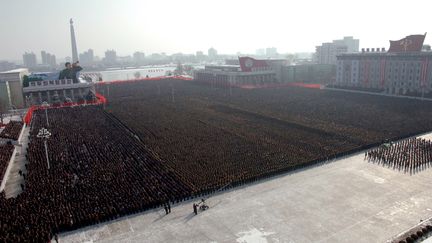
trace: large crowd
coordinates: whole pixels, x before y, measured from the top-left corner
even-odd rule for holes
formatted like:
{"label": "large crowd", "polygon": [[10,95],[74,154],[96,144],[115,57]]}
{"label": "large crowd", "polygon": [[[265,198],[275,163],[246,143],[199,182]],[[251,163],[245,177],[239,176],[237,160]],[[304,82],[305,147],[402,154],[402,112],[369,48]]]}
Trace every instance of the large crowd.
{"label": "large crowd", "polygon": [[[117,120],[97,106],[52,109],[48,110],[49,126],[46,125],[45,111],[35,111],[30,134],[30,142],[27,155],[28,157],[27,174],[25,178],[24,192],[14,199],[0,201],[0,242],[21,242],[25,241],[46,242],[56,233],[97,223],[162,205],[171,202],[177,202],[192,194],[191,188],[180,180],[174,171],[156,158],[131,134],[127,132]],[[52,134],[48,141],[50,169],[46,160],[43,139],[36,136],[40,128],[46,128]]]}
{"label": "large crowd", "polygon": [[366,152],[365,157],[369,161],[380,164],[400,170],[412,173],[423,169],[429,166],[432,161],[432,141],[426,139],[420,138],[411,138],[404,140],[396,142],[397,143],[389,142],[385,143],[379,147]]}
{"label": "large crowd", "polygon": [[[400,101],[373,97],[371,101],[352,95],[331,94],[319,91],[299,89],[233,90],[215,89],[190,83],[177,83],[171,81],[164,81],[106,85],[98,90],[109,99],[108,113],[99,106],[85,106],[48,109],[48,125],[45,111],[39,110],[34,112],[30,130],[30,143],[28,147],[24,191],[15,198],[5,199],[4,194],[0,194],[0,242],[47,242],[57,233],[101,222],[163,205],[167,209],[171,203],[218,190],[327,160],[380,143],[386,139],[395,139],[417,133],[432,130],[432,124],[426,120],[432,113],[427,105],[413,101],[394,105]],[[52,134],[47,140],[49,165],[46,157],[43,138],[36,136],[43,127]],[[419,148],[426,142],[415,142],[409,158],[419,158]]]}
{"label": "large crowd", "polygon": [[251,90],[214,88],[209,86],[199,85],[186,81],[180,82],[168,81],[119,84],[101,87],[100,92],[104,92],[109,101],[108,109],[136,132],[152,150],[179,172],[183,180],[190,182],[196,191],[213,191],[228,184],[238,184],[327,160],[351,152],[369,148],[378,144],[387,139],[396,139],[423,132],[432,130],[432,125],[428,120],[432,112],[428,104],[422,102],[359,94],[350,94],[330,91],[296,88],[264,89]]}
{"label": "large crowd", "polygon": [[14,150],[14,146],[12,144],[8,143],[6,143],[8,144],[0,145],[0,184],[2,181],[4,176],[10,160]]}
{"label": "large crowd", "polygon": [[23,126],[23,122],[19,121],[10,121],[5,127],[3,131],[0,134],[0,138],[12,139],[13,140],[18,140],[21,130]]}

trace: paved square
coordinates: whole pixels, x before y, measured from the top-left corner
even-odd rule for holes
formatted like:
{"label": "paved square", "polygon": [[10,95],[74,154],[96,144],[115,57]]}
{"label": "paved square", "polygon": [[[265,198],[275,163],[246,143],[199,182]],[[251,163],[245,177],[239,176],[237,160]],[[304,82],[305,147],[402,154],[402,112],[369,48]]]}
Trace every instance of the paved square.
{"label": "paved square", "polygon": [[308,169],[290,173],[246,186],[240,187],[212,196],[208,201],[210,209],[195,216],[192,211],[192,201],[172,206],[172,214],[165,215],[163,208],[123,218],[103,224],[89,227],[60,235],[60,242],[254,242],[384,242],[388,239],[418,223],[422,219],[432,217],[432,168],[413,175],[407,174],[364,161],[364,154],[361,153]]}

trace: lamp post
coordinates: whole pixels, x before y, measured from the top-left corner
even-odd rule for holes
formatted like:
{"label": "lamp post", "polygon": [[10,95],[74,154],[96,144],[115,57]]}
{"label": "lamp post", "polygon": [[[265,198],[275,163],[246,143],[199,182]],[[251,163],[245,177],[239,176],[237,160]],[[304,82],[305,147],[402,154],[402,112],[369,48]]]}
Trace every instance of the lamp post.
{"label": "lamp post", "polygon": [[45,107],[46,120],[47,126],[48,128],[49,126],[48,113],[47,112],[49,105],[47,102],[43,102],[42,106]]}
{"label": "lamp post", "polygon": [[47,163],[48,169],[49,171],[50,167],[48,152],[47,139],[49,139],[51,135],[51,134],[47,129],[43,128],[41,128],[38,133],[37,136],[39,138],[45,139],[44,140],[44,144],[46,156]]}

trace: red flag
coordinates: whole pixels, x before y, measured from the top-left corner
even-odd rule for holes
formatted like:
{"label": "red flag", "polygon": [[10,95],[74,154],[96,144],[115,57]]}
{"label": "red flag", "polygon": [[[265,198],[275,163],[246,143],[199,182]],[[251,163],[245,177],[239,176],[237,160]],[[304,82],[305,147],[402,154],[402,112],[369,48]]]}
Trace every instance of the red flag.
{"label": "red flag", "polygon": [[362,63],[363,67],[363,71],[364,77],[363,82],[366,86],[369,82],[369,75],[370,61],[368,60],[363,60]]}
{"label": "red flag", "polygon": [[388,51],[389,52],[417,52],[421,51],[426,35],[427,34],[423,35],[411,35],[397,41],[390,41],[390,47]]}
{"label": "red flag", "polygon": [[386,69],[386,59],[381,59],[380,72],[380,80],[381,88],[383,88],[385,83]]}
{"label": "red flag", "polygon": [[427,74],[429,63],[429,59],[424,59],[422,63],[421,74],[421,78],[420,76],[421,82],[421,87],[425,87],[426,86],[427,78]]}
{"label": "red flag", "polygon": [[264,60],[259,60],[249,57],[239,57],[239,61],[242,73],[243,72],[248,72],[260,70],[265,70],[269,69],[269,67],[268,63]]}

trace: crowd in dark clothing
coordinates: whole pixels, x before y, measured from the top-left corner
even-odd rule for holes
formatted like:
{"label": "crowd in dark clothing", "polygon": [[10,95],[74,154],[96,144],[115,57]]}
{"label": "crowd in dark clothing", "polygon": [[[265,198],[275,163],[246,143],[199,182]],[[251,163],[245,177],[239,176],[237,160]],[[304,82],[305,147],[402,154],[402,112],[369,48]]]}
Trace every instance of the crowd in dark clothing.
{"label": "crowd in dark clothing", "polygon": [[410,135],[432,130],[432,124],[428,119],[432,112],[430,105],[421,101],[398,99],[360,94],[351,94],[311,89],[289,88],[247,90],[239,89],[228,90],[201,85],[188,81],[161,80],[129,83],[115,83],[98,87],[100,93],[104,93],[109,101],[106,108],[140,136],[148,147],[157,153],[181,175],[183,180],[188,181],[194,186],[194,190],[212,192],[230,183],[244,183],[305,166],[343,155],[350,152],[363,150],[375,145],[386,139],[396,139]]}
{"label": "crowd in dark clothing", "polygon": [[8,143],[9,144],[0,145],[0,184],[2,181],[4,176],[10,160],[14,150],[14,146],[13,145]]}
{"label": "crowd in dark clothing", "polygon": [[[149,85],[127,85],[120,89],[113,84],[101,90],[109,100],[108,109],[112,109],[114,116],[97,106],[58,108],[48,110],[49,122],[48,128],[44,110],[36,111],[32,121],[28,151],[28,164],[23,193],[14,198],[6,200],[0,195],[0,242],[47,242],[57,233],[93,224],[156,207],[163,207],[168,215],[171,211],[171,203],[191,197],[250,182],[268,176],[333,158],[389,137],[404,136],[409,133],[432,129],[432,124],[423,118],[431,114],[428,108],[413,102],[394,106],[394,101],[383,100],[388,104],[382,108],[382,100],[374,100],[372,105],[365,104],[363,97],[348,98],[344,96],[301,93],[310,91],[281,92],[277,90],[264,90],[267,94],[234,90],[232,97],[222,91],[185,84],[183,88],[162,82]],[[35,136],[43,126],[52,134],[48,141],[50,170],[47,165],[43,140]],[[420,110],[422,114],[405,123],[398,123]],[[194,205],[195,213],[203,205]],[[357,110],[361,115],[354,116],[352,110]],[[397,122],[389,122],[390,117]]]}
{"label": "crowd in dark clothing", "polygon": [[5,127],[3,131],[0,134],[0,138],[12,139],[13,140],[18,140],[21,130],[23,126],[23,122],[19,121],[10,121]]}
{"label": "crowd in dark clothing", "polygon": [[391,142],[385,143],[379,147],[366,152],[365,157],[369,161],[380,164],[410,173],[418,171],[423,169],[427,166],[432,162],[432,141],[426,139],[420,138],[410,138],[405,140],[399,141],[395,143]]}
{"label": "crowd in dark clothing", "polygon": [[[192,193],[190,187],[181,181],[173,170],[151,155],[142,143],[124,129],[120,123],[109,114],[105,113],[100,106],[79,107],[48,109],[50,124],[46,127],[45,112],[40,110],[34,113],[31,127],[28,154],[27,174],[23,192],[14,199],[0,199],[0,242],[47,242],[56,233],[97,223],[152,208],[166,206],[171,212],[170,203],[180,201]],[[43,140],[35,136],[42,127],[47,128],[52,135],[48,140],[50,170],[47,165]]]}

